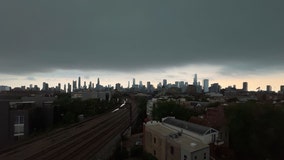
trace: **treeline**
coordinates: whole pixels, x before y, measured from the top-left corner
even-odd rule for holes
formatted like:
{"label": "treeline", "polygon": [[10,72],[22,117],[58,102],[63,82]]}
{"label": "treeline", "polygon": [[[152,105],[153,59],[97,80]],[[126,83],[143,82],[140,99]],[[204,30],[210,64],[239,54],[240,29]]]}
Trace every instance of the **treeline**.
{"label": "treeline", "polygon": [[284,135],[283,137],[284,129],[284,106],[275,106],[271,104],[262,104],[254,102],[242,104],[236,104],[226,107],[225,112],[228,122],[229,136],[230,142],[230,146],[234,151],[237,159],[284,159]]}
{"label": "treeline", "polygon": [[174,101],[167,101],[163,102],[158,102],[156,106],[154,108],[153,106],[152,115],[153,120],[157,120],[159,121],[163,118],[169,116],[173,116],[178,119],[187,121],[189,120],[191,116],[196,116],[204,112],[201,111],[201,112],[191,109],[188,108],[179,104]]}
{"label": "treeline", "polygon": [[110,101],[97,99],[90,99],[86,100],[76,99],[71,98],[71,94],[62,94],[57,96],[59,97],[55,100],[54,105],[55,105],[54,112],[54,119],[56,124],[69,124],[74,123],[79,121],[78,115],[84,115],[84,117],[88,117],[107,112],[108,111],[117,107],[121,102],[114,98]]}

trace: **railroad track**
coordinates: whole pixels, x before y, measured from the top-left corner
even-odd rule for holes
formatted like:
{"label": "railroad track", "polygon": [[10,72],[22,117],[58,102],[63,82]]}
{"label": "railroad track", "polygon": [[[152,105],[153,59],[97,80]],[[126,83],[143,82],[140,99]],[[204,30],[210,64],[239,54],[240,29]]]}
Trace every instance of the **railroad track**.
{"label": "railroad track", "polygon": [[61,130],[42,138],[12,149],[7,151],[0,154],[0,159],[10,160],[19,159],[32,160],[41,159],[52,160],[56,159],[60,160],[67,159],[69,160],[74,159],[88,159],[95,155],[106,143],[112,140],[112,138],[119,134],[128,127],[129,121],[129,111],[126,109],[122,109],[117,112],[113,113],[108,113],[94,119],[88,120],[83,123],[79,123],[69,128]]}

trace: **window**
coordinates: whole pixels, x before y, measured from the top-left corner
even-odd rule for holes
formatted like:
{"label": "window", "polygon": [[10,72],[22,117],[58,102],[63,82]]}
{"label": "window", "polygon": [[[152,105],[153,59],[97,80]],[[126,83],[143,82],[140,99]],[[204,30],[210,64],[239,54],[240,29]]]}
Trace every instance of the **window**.
{"label": "window", "polygon": [[15,120],[14,124],[24,124],[24,116],[15,116]]}
{"label": "window", "polygon": [[187,155],[184,155],[184,160],[187,160]]}
{"label": "window", "polygon": [[174,152],[174,147],[172,145],[170,148],[170,152],[173,156]]}
{"label": "window", "polygon": [[14,129],[14,136],[23,136],[24,134],[24,116],[15,116]]}
{"label": "window", "polygon": [[214,134],[212,134],[212,142],[215,142],[216,140],[216,135]]}
{"label": "window", "polygon": [[194,159],[197,160],[197,156],[195,156]]}
{"label": "window", "polygon": [[156,144],[156,137],[154,137],[154,144]]}
{"label": "window", "polygon": [[22,124],[14,124],[14,136],[19,136],[24,135],[24,125]]}
{"label": "window", "polygon": [[206,153],[204,153],[204,160],[207,158]]}
{"label": "window", "polygon": [[153,153],[154,153],[155,156],[156,154],[156,150],[155,149]]}

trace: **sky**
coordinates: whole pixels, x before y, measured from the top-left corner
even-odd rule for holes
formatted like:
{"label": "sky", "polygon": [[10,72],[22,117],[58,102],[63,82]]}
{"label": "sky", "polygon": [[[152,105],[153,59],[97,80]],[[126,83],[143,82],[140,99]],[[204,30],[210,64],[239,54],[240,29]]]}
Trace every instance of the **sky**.
{"label": "sky", "polygon": [[81,76],[83,81],[91,81],[96,83],[98,76],[104,85],[113,85],[118,82],[127,88],[127,82],[135,78],[137,83],[141,80],[145,84],[150,80],[154,85],[166,78],[171,83],[179,81],[193,82],[193,75],[197,72],[200,83],[205,78],[209,78],[209,83],[219,83],[223,88],[232,85],[242,88],[242,82],[247,81],[250,90],[254,90],[258,87],[265,89],[266,85],[271,85],[273,90],[279,91],[280,85],[284,85],[284,53],[284,20],[284,1],[280,0],[183,0],[92,0],[51,0],[47,1],[41,0],[0,0],[0,85],[6,85],[14,87],[18,87],[23,85],[36,84],[42,87],[42,82],[46,82],[53,86],[59,83],[67,84]]}

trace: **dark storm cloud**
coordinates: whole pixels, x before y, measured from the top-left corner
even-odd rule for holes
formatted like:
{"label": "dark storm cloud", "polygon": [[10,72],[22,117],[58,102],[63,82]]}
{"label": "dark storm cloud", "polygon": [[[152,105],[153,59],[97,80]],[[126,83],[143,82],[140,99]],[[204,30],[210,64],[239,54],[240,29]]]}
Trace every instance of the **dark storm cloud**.
{"label": "dark storm cloud", "polygon": [[0,72],[7,73],[47,72],[59,69],[68,69],[91,70],[103,69],[110,70],[136,70],[154,67],[176,66],[190,64],[203,64],[224,65],[223,73],[228,73],[232,70],[242,72],[254,71],[262,68],[272,69],[283,68],[284,50],[284,20],[283,0],[237,0],[233,1],[221,0],[181,0],[177,1],[167,0],[98,0],[94,1],[80,0],[45,1],[1,0],[0,5],[0,51],[1,55],[0,64]]}

